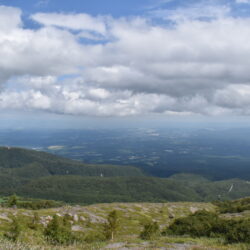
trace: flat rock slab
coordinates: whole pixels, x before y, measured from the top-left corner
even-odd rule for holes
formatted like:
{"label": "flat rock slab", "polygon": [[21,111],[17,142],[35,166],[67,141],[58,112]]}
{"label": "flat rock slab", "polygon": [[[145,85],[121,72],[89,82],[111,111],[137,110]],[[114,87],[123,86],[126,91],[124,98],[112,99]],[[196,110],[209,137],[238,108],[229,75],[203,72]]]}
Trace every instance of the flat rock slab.
{"label": "flat rock slab", "polygon": [[11,222],[12,222],[12,218],[11,220],[6,214],[1,214],[0,217],[0,219],[5,220]]}
{"label": "flat rock slab", "polygon": [[124,247],[125,243],[112,243],[108,244],[105,248],[104,246],[104,249],[120,249]]}

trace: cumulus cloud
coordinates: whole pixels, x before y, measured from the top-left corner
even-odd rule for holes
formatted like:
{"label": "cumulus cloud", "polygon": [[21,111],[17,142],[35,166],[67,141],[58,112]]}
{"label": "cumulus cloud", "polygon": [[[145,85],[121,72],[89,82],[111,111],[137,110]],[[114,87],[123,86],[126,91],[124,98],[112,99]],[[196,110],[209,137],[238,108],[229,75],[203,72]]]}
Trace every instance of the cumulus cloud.
{"label": "cumulus cloud", "polygon": [[86,51],[84,49],[76,40],[74,35],[69,32],[51,27],[42,28],[37,30],[32,30],[21,28],[21,12],[19,9],[0,6],[0,47],[0,83],[3,83],[10,78],[15,76],[30,75],[37,75],[41,76],[66,74],[76,72],[78,67],[81,66],[84,61],[89,61],[86,55]]}
{"label": "cumulus cloud", "polygon": [[[175,22],[170,24],[152,22],[152,18],[144,17],[133,17],[116,19],[108,17],[94,17],[84,13],[80,14],[42,13],[34,14],[31,18],[43,25],[37,29],[22,28],[21,12],[18,8],[0,6],[0,83],[5,86],[0,93],[0,109],[40,110],[51,112],[77,115],[100,116],[130,116],[145,115],[155,113],[168,116],[175,115],[198,115],[250,114],[250,77],[249,73],[250,61],[250,18],[234,18],[229,16],[227,10],[220,14],[211,8],[209,18],[204,20],[199,17],[205,15],[188,15],[181,21],[177,18],[170,17]],[[86,43],[80,38],[88,38],[96,41],[91,43]]]}
{"label": "cumulus cloud", "polygon": [[0,30],[4,32],[5,31],[9,31],[21,26],[22,25],[21,14],[21,10],[16,8],[4,6],[0,6]]}

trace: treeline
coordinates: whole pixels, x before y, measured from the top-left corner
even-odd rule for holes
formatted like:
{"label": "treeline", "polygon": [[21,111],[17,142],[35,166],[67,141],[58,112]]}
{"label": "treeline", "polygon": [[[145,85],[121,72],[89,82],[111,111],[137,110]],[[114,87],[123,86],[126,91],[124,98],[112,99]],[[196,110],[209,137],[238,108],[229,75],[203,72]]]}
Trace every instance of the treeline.
{"label": "treeline", "polygon": [[250,210],[250,198],[244,198],[242,199],[230,201],[217,201],[213,202],[218,208],[218,209],[220,213],[239,213],[248,210]]}
{"label": "treeline", "polygon": [[44,209],[53,208],[57,208],[62,206],[65,205],[63,202],[52,200],[31,199],[26,199],[22,197],[19,197],[14,194],[9,197],[4,197],[1,203],[2,208],[3,207],[14,208],[20,208],[34,210]]}
{"label": "treeline", "polygon": [[[223,190],[227,192],[233,182],[236,189],[222,197],[223,199],[238,198],[250,195],[249,184],[239,180],[232,180],[217,182],[205,181],[201,182],[194,180],[190,180],[185,180],[182,178],[172,178],[136,177],[87,177],[70,175],[66,176],[59,176],[58,175],[39,178],[25,182],[13,182],[17,185],[12,187],[8,186],[11,180],[6,178],[2,181],[2,186],[5,182],[7,186],[1,187],[0,192],[3,195],[10,195],[14,193],[20,196],[42,199],[63,201],[76,204],[90,204],[116,202],[155,202],[178,201],[207,201],[216,200]],[[228,203],[222,203],[224,210]],[[231,206],[239,208],[234,202]]]}
{"label": "treeline", "polygon": [[59,200],[71,203],[91,204],[95,203],[118,202],[155,202],[178,201],[209,201],[218,199],[218,195],[221,194],[223,189],[227,192],[233,182],[236,190],[222,197],[223,199],[238,198],[250,195],[249,185],[243,181],[235,180],[216,182],[203,182],[188,180],[173,178],[163,179],[165,178],[143,177],[104,177],[106,178],[96,177],[66,176],[54,176],[52,177],[44,177],[28,183],[19,188],[16,192],[20,195],[28,197],[29,196],[44,199],[48,199]]}
{"label": "treeline", "polygon": [[29,183],[25,185],[17,191],[17,194],[28,197],[29,196],[45,199],[49,199],[60,200],[71,203],[91,204],[98,203],[121,202],[153,202],[198,200],[200,198],[194,191],[183,183],[179,183],[171,180],[149,177],[114,177],[110,178],[71,176],[54,176],[52,177],[45,177]]}

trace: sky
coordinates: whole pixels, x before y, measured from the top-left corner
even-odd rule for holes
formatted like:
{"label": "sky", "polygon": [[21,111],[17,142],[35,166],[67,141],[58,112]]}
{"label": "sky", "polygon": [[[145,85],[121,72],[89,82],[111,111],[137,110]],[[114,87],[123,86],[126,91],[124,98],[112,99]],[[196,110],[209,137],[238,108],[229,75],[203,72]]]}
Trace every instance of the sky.
{"label": "sky", "polygon": [[151,119],[162,118],[167,120],[176,119],[221,119],[225,117],[238,117],[249,118],[250,112],[250,0],[188,0],[70,0],[0,0],[0,114],[3,120],[32,120],[32,117],[40,117],[53,123],[58,117],[75,120],[92,118],[96,122],[119,118],[135,119],[139,117]]}

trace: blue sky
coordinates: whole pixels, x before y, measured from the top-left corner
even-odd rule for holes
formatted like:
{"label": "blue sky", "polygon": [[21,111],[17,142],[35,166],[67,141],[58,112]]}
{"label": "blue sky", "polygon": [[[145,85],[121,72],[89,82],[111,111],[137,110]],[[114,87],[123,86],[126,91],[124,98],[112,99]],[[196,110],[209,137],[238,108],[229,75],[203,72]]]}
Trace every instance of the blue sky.
{"label": "blue sky", "polygon": [[96,118],[106,120],[120,117],[130,119],[189,119],[225,119],[222,117],[249,117],[250,113],[250,45],[250,0],[212,0],[208,1],[160,0],[87,0],[83,1],[75,0],[68,1],[50,0],[39,1],[29,0],[0,0],[0,114],[10,113],[15,119],[35,115],[42,117],[76,117],[76,120]]}
{"label": "blue sky", "polygon": [[210,5],[227,5],[232,7],[232,14],[238,16],[249,16],[249,12],[250,8],[246,1],[224,0],[212,0],[208,1],[192,0],[187,1],[185,0],[120,0],[73,0],[70,1],[60,0],[1,0],[0,4],[8,6],[18,7],[22,9],[25,16],[28,16],[33,13],[38,12],[60,12],[83,13],[88,13],[92,15],[111,15],[114,17],[119,17],[141,15],[146,15],[150,10],[161,9],[174,9],[182,7],[183,8],[199,4],[200,3],[205,6]]}
{"label": "blue sky", "polygon": [[10,1],[0,1],[4,5],[9,5],[19,7],[21,8],[28,14],[39,11],[48,12],[73,12],[78,13],[82,12],[87,13],[94,15],[105,15],[110,14],[117,17],[118,16],[141,14],[144,10],[144,8],[151,5],[151,4],[156,1],[146,0],[112,0],[78,0],[65,1],[59,0],[38,1],[30,0],[16,0]]}

